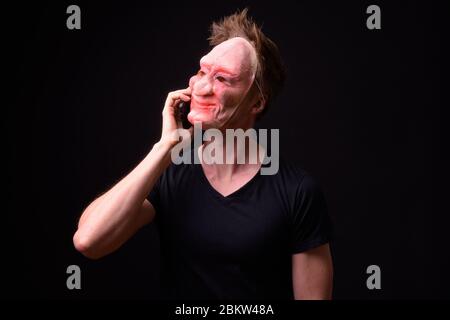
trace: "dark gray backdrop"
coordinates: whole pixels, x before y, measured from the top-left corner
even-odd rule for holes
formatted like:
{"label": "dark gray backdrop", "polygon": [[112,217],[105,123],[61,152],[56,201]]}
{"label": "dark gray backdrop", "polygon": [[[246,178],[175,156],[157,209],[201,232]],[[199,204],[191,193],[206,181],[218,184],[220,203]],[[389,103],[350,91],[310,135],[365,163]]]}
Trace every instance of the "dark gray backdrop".
{"label": "dark gray backdrop", "polygon": [[[12,163],[3,169],[6,184],[2,259],[3,277],[2,295],[11,297],[72,298],[154,298],[158,276],[158,238],[152,226],[145,227],[117,252],[99,261],[89,261],[76,252],[71,242],[79,215],[89,202],[120,179],[142,159],[159,137],[163,102],[169,91],[185,87],[191,74],[196,72],[199,58],[207,52],[208,27],[213,20],[248,6],[256,21],[263,24],[263,31],[278,44],[288,70],[287,86],[259,126],[265,128],[280,128],[281,153],[299,163],[317,178],[325,190],[337,234],[333,247],[335,267],[335,298],[385,299],[390,298],[448,298],[448,266],[445,232],[440,156],[439,62],[441,41],[434,16],[435,4],[406,1],[393,3],[292,2],[230,1],[194,2],[179,4],[166,1],[149,3],[128,1],[92,3],[77,1],[82,13],[82,30],[71,31],[66,28],[66,8],[73,2],[46,3],[41,1],[32,5],[22,3],[4,11],[9,43],[5,50],[12,55],[5,63],[13,69],[11,102],[2,106],[5,158]],[[82,290],[69,291],[66,287],[66,267],[73,263],[82,268]],[[366,288],[366,267],[372,264],[380,265],[382,274],[382,289],[371,291]],[[378,3],[382,13],[382,30],[366,29],[366,7]]]}

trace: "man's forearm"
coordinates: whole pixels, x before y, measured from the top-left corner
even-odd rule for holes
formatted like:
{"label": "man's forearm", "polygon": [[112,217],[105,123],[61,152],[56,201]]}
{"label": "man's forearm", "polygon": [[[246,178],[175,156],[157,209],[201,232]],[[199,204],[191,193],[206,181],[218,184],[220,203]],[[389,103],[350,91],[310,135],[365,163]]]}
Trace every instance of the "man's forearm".
{"label": "man's forearm", "polygon": [[77,234],[77,238],[82,239],[85,246],[93,247],[102,246],[109,247],[112,242],[121,242],[133,226],[132,224],[135,220],[141,209],[143,202],[161,174],[170,163],[170,145],[158,142],[153,147],[146,157],[125,177],[106,193],[94,201],[83,213],[80,219]]}

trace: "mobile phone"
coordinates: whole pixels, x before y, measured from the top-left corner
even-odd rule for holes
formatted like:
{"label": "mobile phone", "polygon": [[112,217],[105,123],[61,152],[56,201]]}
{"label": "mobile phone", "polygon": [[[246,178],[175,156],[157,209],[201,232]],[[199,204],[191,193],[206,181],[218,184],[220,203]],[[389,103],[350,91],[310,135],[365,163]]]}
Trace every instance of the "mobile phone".
{"label": "mobile phone", "polygon": [[186,129],[190,128],[193,125],[188,121],[187,117],[190,111],[190,101],[186,102],[187,101],[182,101],[180,102],[179,102],[176,108],[177,110],[177,116],[178,118],[182,123],[183,128]]}

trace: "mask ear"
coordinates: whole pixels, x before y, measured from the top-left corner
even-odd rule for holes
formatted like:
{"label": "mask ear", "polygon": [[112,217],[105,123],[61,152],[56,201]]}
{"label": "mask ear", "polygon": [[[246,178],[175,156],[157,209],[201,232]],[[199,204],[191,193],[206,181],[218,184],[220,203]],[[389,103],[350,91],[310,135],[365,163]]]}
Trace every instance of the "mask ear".
{"label": "mask ear", "polygon": [[265,101],[264,97],[261,97],[254,105],[252,108],[252,112],[253,114],[257,114],[261,113],[264,109],[265,108],[266,100]]}

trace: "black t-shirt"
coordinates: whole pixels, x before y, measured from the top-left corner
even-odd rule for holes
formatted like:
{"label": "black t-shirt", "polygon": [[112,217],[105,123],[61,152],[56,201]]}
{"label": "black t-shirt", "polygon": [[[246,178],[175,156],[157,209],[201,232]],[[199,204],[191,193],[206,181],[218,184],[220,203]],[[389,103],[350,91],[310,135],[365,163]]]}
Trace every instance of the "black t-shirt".
{"label": "black t-shirt", "polygon": [[160,177],[148,197],[156,212],[154,222],[159,232],[161,247],[161,299],[293,299],[291,255],[311,249],[330,241],[332,225],[327,212],[327,207],[322,190],[312,177],[300,168],[280,159],[279,172],[274,175],[261,175],[259,171],[247,184],[231,194],[225,197],[213,188],[207,179],[200,164],[171,164]]}

